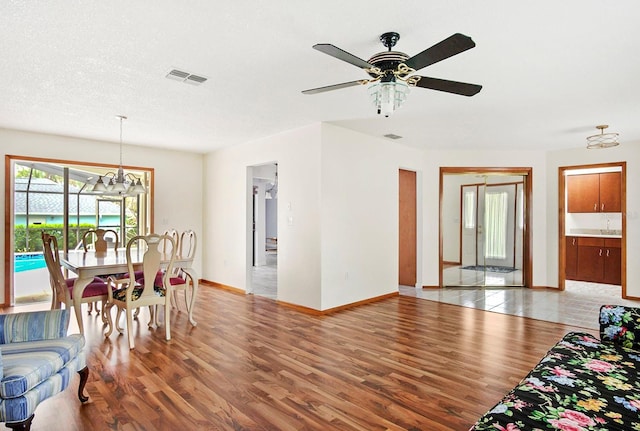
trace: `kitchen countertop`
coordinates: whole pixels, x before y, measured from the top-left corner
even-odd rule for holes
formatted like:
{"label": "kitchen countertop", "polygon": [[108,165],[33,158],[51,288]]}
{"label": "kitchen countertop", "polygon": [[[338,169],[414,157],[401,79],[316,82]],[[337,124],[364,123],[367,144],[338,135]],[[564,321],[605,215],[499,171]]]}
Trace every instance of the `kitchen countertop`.
{"label": "kitchen countertop", "polygon": [[589,229],[571,229],[571,232],[565,233],[565,236],[572,237],[576,236],[585,237],[612,238],[621,238],[622,234],[621,230]]}
{"label": "kitchen countertop", "polygon": [[621,238],[622,236],[623,235],[605,234],[590,234],[572,233],[568,233],[564,235],[567,237],[588,237],[609,238]]}

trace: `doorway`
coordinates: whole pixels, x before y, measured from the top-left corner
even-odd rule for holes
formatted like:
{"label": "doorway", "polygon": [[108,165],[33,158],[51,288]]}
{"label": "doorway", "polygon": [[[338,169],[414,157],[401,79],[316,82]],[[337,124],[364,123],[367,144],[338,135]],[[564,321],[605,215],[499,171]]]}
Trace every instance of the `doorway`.
{"label": "doorway", "polygon": [[531,208],[529,204],[531,197],[531,168],[440,168],[440,287],[462,287],[467,286],[482,287],[531,286],[530,233]]}
{"label": "doorway", "polygon": [[[626,290],[626,263],[627,259],[626,244],[626,161],[600,164],[560,167],[558,171],[559,244],[558,249],[558,285],[560,290],[564,290],[568,283],[572,283],[571,287],[578,289],[586,287],[607,285],[619,292],[619,297],[628,298]],[[586,188],[582,186],[593,180],[597,181]],[[599,204],[594,203],[597,198]]]}
{"label": "doorway", "polygon": [[278,164],[274,162],[261,165],[249,166],[248,171],[248,178],[250,182],[250,213],[248,223],[250,227],[250,260],[246,263],[249,269],[246,293],[266,297],[272,299],[277,299],[278,238],[278,225],[277,221],[278,209]]}

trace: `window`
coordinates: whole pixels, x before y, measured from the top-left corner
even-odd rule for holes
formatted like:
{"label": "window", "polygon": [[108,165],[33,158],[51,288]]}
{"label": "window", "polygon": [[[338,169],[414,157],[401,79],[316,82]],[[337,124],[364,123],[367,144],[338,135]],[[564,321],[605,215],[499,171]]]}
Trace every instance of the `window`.
{"label": "window", "polygon": [[[151,192],[133,196],[124,195],[96,194],[91,191],[98,176],[114,171],[114,166],[93,164],[83,165],[68,161],[9,156],[10,168],[6,173],[5,193],[11,196],[12,214],[5,212],[5,226],[9,225],[11,230],[4,247],[11,255],[5,269],[5,300],[6,304],[29,301],[51,294],[41,287],[48,285],[48,276],[41,253],[42,248],[41,231],[56,235],[60,249],[73,249],[81,246],[82,233],[91,228],[112,228],[118,232],[121,247],[130,237],[151,231]],[[152,184],[153,168],[139,168],[133,172],[147,184]]]}
{"label": "window", "polygon": [[486,230],[485,249],[485,258],[494,259],[506,259],[507,231],[507,213],[508,192],[487,192],[485,196],[485,226]]}

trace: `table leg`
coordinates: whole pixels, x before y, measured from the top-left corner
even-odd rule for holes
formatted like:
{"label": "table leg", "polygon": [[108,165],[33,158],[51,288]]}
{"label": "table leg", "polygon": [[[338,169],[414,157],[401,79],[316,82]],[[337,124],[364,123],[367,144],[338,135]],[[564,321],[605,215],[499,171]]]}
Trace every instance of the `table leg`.
{"label": "table leg", "polygon": [[73,291],[73,301],[74,309],[80,333],[84,334],[83,326],[83,322],[81,309],[83,292],[86,287],[93,279],[93,277],[83,277],[79,276],[74,282]]}

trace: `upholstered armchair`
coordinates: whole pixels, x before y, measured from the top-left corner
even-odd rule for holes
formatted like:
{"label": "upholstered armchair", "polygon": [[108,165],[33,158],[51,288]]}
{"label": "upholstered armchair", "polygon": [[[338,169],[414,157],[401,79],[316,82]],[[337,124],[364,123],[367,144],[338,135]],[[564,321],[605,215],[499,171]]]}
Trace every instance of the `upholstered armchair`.
{"label": "upholstered armchair", "polygon": [[15,430],[29,430],[33,419],[36,407],[42,402],[65,389],[76,371],[80,374],[78,397],[82,403],[89,399],[82,393],[89,375],[84,350],[85,340],[82,334],[67,335],[69,316],[69,309],[56,309],[53,310],[0,315],[0,422],[5,422],[6,426]]}

